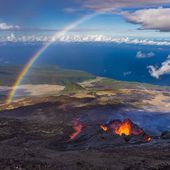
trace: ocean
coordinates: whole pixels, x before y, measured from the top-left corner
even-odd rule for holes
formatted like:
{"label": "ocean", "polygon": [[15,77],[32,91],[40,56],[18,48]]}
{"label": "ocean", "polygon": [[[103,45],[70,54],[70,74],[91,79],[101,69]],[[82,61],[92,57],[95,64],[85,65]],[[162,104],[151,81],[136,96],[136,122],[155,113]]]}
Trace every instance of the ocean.
{"label": "ocean", "polygon": [[[162,62],[166,60],[168,55],[170,54],[170,50],[168,46],[157,46],[135,45],[125,44],[103,43],[57,43],[50,46],[38,59],[34,65],[56,65],[62,68],[86,71],[93,74],[97,76],[102,76],[114,79],[126,81],[132,81],[145,83],[149,83],[164,86],[170,86],[170,75],[163,75],[158,79],[151,76],[149,72],[147,67],[150,65],[160,67]],[[33,55],[37,50],[41,48],[42,44],[34,44],[9,43],[5,44],[0,44],[0,65],[24,65]],[[139,51],[146,55],[152,52],[153,56],[144,58],[137,58],[136,56]]]}

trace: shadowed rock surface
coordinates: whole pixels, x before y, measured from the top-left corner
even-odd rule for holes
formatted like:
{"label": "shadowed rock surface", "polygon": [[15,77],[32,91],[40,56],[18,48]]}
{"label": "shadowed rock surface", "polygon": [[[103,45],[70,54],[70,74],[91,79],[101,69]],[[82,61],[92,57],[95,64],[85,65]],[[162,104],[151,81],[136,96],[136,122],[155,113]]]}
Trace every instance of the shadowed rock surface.
{"label": "shadowed rock surface", "polygon": [[[123,136],[113,136],[108,133],[104,133],[99,128],[99,124],[95,123],[87,127],[75,140],[70,140],[68,136],[74,132],[72,125],[72,120],[79,118],[82,113],[80,109],[83,109],[84,114],[89,111],[89,108],[77,108],[70,107],[66,109],[61,108],[61,102],[47,102],[49,103],[38,104],[0,112],[0,169],[5,169],[38,170],[36,169],[44,170],[59,169],[63,170],[86,169],[102,170],[106,169],[127,170],[145,169],[154,170],[166,170],[170,169],[170,140],[164,137],[161,139],[154,139],[150,142],[127,142]],[[133,136],[130,139],[136,141]],[[165,136],[166,134],[161,135]]]}

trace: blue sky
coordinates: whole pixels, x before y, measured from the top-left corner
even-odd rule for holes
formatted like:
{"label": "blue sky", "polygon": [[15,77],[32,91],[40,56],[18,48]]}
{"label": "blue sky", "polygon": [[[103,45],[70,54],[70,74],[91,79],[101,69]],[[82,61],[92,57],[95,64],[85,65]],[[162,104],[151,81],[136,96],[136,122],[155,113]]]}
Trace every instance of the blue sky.
{"label": "blue sky", "polygon": [[170,25],[169,21],[170,13],[170,0],[156,0],[153,2],[150,0],[139,0],[135,1],[129,0],[83,0],[85,1],[77,0],[67,0],[65,1],[57,0],[0,0],[0,36],[7,36],[12,33],[16,35],[52,35],[56,29],[60,29],[76,20],[85,15],[89,15],[93,13],[98,13],[97,16],[79,25],[73,30],[72,34],[95,34],[99,34],[112,36],[141,37],[145,38],[156,37],[168,37],[170,34]]}
{"label": "blue sky", "polygon": [[47,28],[56,27],[56,22],[58,26],[62,25],[67,22],[73,20],[71,19],[75,19],[77,14],[71,15],[68,13],[64,11],[64,9],[69,7],[70,6],[75,6],[73,2],[68,0],[67,0],[67,4],[65,1],[59,1],[35,0],[28,0],[30,1],[24,0],[13,0],[15,1],[7,0],[1,2],[0,11],[0,21],[3,22],[7,22],[13,24],[19,25],[23,27],[30,27]]}

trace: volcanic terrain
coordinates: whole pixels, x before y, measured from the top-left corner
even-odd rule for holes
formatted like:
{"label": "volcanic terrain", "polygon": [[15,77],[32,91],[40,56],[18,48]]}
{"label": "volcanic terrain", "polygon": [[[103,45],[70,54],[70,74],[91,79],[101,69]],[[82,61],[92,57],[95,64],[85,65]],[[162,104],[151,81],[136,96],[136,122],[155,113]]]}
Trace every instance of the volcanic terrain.
{"label": "volcanic terrain", "polygon": [[[11,88],[11,84],[13,77],[11,74],[17,75],[17,68],[9,74],[9,68],[7,73],[5,82],[1,86],[0,131],[0,169],[41,170],[59,170],[90,169],[103,170],[107,169],[124,170],[148,169],[153,170],[170,170],[170,105],[169,107],[170,96],[169,87],[162,87],[145,84],[123,82],[95,76],[82,72],[57,69],[46,69],[48,73],[41,73],[41,69],[37,68],[32,72],[24,85],[20,86],[15,99],[9,104],[3,102]],[[45,82],[38,82],[37,76]],[[54,76],[48,77],[49,73]]]}

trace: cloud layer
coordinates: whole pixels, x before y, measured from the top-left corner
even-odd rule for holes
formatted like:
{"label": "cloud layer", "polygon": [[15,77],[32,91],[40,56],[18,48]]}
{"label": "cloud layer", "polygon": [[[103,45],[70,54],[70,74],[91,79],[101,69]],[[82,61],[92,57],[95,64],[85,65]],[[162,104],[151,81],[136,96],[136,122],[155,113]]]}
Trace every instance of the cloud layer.
{"label": "cloud layer", "polygon": [[[170,24],[169,20],[170,12],[170,8],[166,8],[170,6],[170,0],[135,0],[137,1],[129,0],[88,0],[81,2],[83,8],[88,9],[99,12],[105,12],[120,13],[124,16],[127,21],[136,24],[140,24],[142,25],[140,29],[147,29],[158,30],[164,32],[169,32],[170,30]],[[134,12],[119,12],[123,10],[127,10],[125,8],[130,9],[128,8],[141,9]]]}
{"label": "cloud layer", "polygon": [[18,25],[10,25],[6,23],[0,23],[0,30],[16,30],[20,28]]}
{"label": "cloud layer", "polygon": [[148,6],[146,7],[152,6],[156,6],[165,4],[169,4],[170,2],[169,0],[139,0],[134,1],[132,0],[87,0],[83,1],[83,2],[79,0],[81,4],[82,3],[83,3],[83,7],[86,8],[93,10],[100,11],[103,9],[108,9],[106,8],[111,9],[111,8],[115,9],[118,8],[135,7],[141,7]]}
{"label": "cloud layer", "polygon": [[[49,36],[44,36],[30,35],[16,36],[15,34],[11,33],[10,35],[6,36],[1,36],[0,38],[0,42],[5,42],[3,43],[10,42],[22,42],[27,43],[31,42],[32,43],[41,42],[45,43],[46,42],[106,42],[122,44],[122,43],[127,44],[134,44],[149,45],[164,46],[168,46],[170,45],[170,41],[166,40],[156,41],[157,40],[140,39],[136,38],[120,37],[116,37],[101,35],[64,35],[57,38],[52,38]],[[153,54],[148,52],[147,57],[151,57]]]}
{"label": "cloud layer", "polygon": [[161,63],[161,64],[160,68],[158,68],[154,66],[151,65],[147,67],[149,70],[150,75],[155,78],[157,79],[161,78],[159,77],[166,74],[170,74],[170,56],[168,56],[167,60]]}
{"label": "cloud layer", "polygon": [[150,58],[155,56],[155,54],[153,52],[145,53],[141,51],[138,51],[136,55],[136,58]]}
{"label": "cloud layer", "polygon": [[170,14],[170,8],[160,8],[156,9],[146,9],[138,10],[134,12],[130,13],[131,12],[123,12],[123,15],[127,21],[136,24],[140,24],[142,25],[141,29],[151,29],[158,30],[164,32],[169,32],[170,30],[170,24],[169,20]]}

